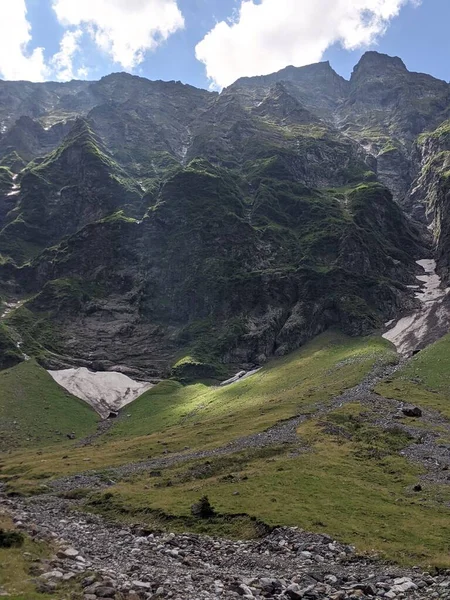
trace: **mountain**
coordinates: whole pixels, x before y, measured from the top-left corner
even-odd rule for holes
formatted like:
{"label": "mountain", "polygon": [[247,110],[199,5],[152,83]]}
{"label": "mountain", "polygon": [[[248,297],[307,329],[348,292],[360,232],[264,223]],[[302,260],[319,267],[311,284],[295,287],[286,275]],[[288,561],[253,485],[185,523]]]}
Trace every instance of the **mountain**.
{"label": "mountain", "polygon": [[239,80],[219,94],[172,82],[151,81],[119,72],[95,82],[46,83],[0,82],[0,594],[16,598],[81,597],[266,598],[450,598],[448,494],[450,443],[450,85],[426,75],[409,72],[401,59],[370,52],[364,55],[347,82],[327,62]]}
{"label": "mountain", "polygon": [[20,339],[21,350],[47,367],[87,366],[96,370],[117,370],[140,377],[217,378],[266,362],[271,356],[287,354],[321,332],[336,326],[349,335],[366,335],[418,304],[411,290],[420,271],[415,261],[431,257],[435,244],[439,275],[450,281],[449,142],[450,85],[427,75],[409,72],[401,60],[370,51],[363,56],[347,82],[326,63],[286,69],[272,75],[244,78],[217,94],[175,82],[151,81],[119,72],[95,82],[41,83],[0,81],[0,297],[16,307],[4,320],[0,365],[22,360],[15,344]]}

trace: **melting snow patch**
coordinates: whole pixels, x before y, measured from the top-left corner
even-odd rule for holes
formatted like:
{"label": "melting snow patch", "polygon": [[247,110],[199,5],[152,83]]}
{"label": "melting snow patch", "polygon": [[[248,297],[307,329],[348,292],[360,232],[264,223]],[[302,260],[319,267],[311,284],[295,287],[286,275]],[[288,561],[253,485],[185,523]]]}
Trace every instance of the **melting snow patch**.
{"label": "melting snow patch", "polygon": [[[423,348],[426,344],[434,341],[446,333],[450,325],[450,311],[448,305],[444,301],[450,289],[442,288],[441,278],[436,272],[436,261],[429,259],[425,259],[416,262],[424,269],[424,274],[416,277],[423,284],[419,286],[407,286],[412,289],[419,288],[415,295],[423,304],[421,308],[415,312],[398,320],[393,327],[382,336],[394,344],[400,354],[406,355]],[[388,327],[394,322],[386,323]]]}
{"label": "melting snow patch", "polygon": [[72,394],[88,403],[105,419],[112,412],[116,412],[123,407],[131,403],[154,386],[148,382],[138,382],[119,372],[96,372],[90,371],[86,368],[73,368],[59,371],[48,371],[55,381]]}
{"label": "melting snow patch", "polygon": [[238,373],[233,377],[225,381],[220,383],[220,386],[226,386],[246,379],[261,370],[261,367],[247,372],[246,371],[242,371]]}

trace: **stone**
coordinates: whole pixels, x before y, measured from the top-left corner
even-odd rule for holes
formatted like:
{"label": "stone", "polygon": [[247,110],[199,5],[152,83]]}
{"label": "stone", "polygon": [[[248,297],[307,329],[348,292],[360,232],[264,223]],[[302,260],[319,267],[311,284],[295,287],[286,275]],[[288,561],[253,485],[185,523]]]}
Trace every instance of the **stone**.
{"label": "stone", "polygon": [[250,588],[245,584],[241,583],[234,588],[237,593],[241,596],[243,596],[247,598],[252,598],[254,597],[252,592]]}
{"label": "stone", "polygon": [[152,587],[150,583],[137,580],[133,580],[135,581],[132,581],[132,587],[138,590],[151,590],[151,586]]}
{"label": "stone", "polygon": [[40,579],[44,580],[57,579],[61,579],[63,578],[63,574],[61,571],[57,570],[53,570],[40,575]]}
{"label": "stone", "polygon": [[116,592],[117,591],[113,588],[108,586],[99,586],[95,591],[95,595],[99,598],[112,598],[115,596]]}
{"label": "stone", "polygon": [[394,581],[394,585],[391,589],[391,591],[397,594],[397,593],[408,592],[406,591],[417,589],[417,587],[410,578],[409,578],[403,577],[405,578],[396,578]]}
{"label": "stone", "polygon": [[66,559],[75,559],[78,557],[79,553],[76,549],[69,547],[70,548],[63,549],[58,551],[57,555],[59,558]]}
{"label": "stone", "polygon": [[292,600],[301,600],[303,597],[304,593],[298,584],[294,583],[294,584],[289,585],[287,589],[285,591],[285,595]]}

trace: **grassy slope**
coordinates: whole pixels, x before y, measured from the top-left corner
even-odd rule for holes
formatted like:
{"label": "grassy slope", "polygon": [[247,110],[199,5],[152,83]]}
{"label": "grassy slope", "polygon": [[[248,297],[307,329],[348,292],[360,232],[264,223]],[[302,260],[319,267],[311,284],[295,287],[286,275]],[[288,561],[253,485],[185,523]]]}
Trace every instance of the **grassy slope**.
{"label": "grassy slope", "polygon": [[[401,442],[394,433],[385,435],[378,431],[368,432],[368,442],[342,439],[324,431],[321,423],[312,420],[298,429],[301,437],[312,446],[303,453],[286,453],[265,457],[221,458],[203,461],[164,471],[162,478],[150,478],[143,475],[121,483],[107,491],[114,496],[100,507],[100,511],[112,517],[132,521],[140,520],[156,526],[165,526],[157,510],[187,518],[192,503],[205,494],[220,513],[247,513],[273,525],[297,525],[309,530],[326,533],[357,546],[360,551],[377,551],[388,559],[413,564],[449,566],[448,543],[450,528],[447,509],[417,495],[410,490],[419,477],[420,470],[395,453]],[[221,533],[213,522],[208,533]],[[196,531],[198,526],[188,523],[183,526]],[[374,448],[385,449],[369,457]],[[325,420],[333,419],[334,413]]]}
{"label": "grassy slope", "polygon": [[423,407],[437,410],[443,414],[446,418],[450,418],[450,334],[443,338],[414,357],[403,369],[396,373],[394,378],[377,386],[376,391],[385,397],[392,398],[419,405]]}
{"label": "grassy slope", "polygon": [[0,372],[0,451],[10,450],[22,447],[40,447],[55,444],[65,445],[68,441],[66,435],[73,431],[78,438],[95,431],[97,419],[95,412],[86,404],[68,393],[55,383],[48,373],[33,361],[28,361],[10,369]]}
{"label": "grassy slope", "polygon": [[178,434],[190,445],[197,447],[221,443],[254,432],[261,431],[280,420],[305,412],[313,411],[317,403],[324,403],[334,396],[359,382],[371,368],[376,360],[391,360],[393,356],[388,343],[376,337],[352,338],[334,331],[329,331],[319,336],[299,350],[285,357],[273,361],[251,378],[224,388],[212,388],[201,384],[182,386],[175,382],[163,382],[139,398],[127,411],[131,416],[117,424],[110,433],[111,438],[145,435],[163,431],[174,426],[183,425]]}
{"label": "grassy slope", "polygon": [[[219,512],[229,514],[246,513],[272,524],[298,525],[309,530],[326,532],[355,545],[361,550],[376,550],[388,558],[411,564],[450,566],[448,555],[449,524],[447,510],[432,494],[412,492],[421,470],[397,454],[398,450],[411,442],[397,431],[384,432],[368,425],[361,406],[356,402],[319,419],[306,422],[299,429],[300,452],[284,448],[274,448],[186,463],[163,471],[161,477],[152,478],[143,473],[124,480],[108,490],[110,496],[86,491],[88,507],[112,517],[177,530],[185,529],[237,536],[253,536],[256,529],[248,519],[193,523],[189,516],[190,505],[206,492]],[[311,412],[318,403],[326,403],[329,398],[361,380],[375,362],[393,360],[390,345],[376,337],[354,339],[329,331],[289,357],[274,361],[251,379],[227,388],[209,388],[200,384],[183,387],[173,382],[162,383],[126,409],[131,416],[118,422],[110,435],[94,446],[72,449],[69,458],[57,449],[43,453],[38,463],[30,452],[10,455],[4,465],[3,475],[21,475],[18,485],[34,485],[37,479],[93,468],[100,468],[160,455],[165,447],[175,452],[188,444],[192,449],[218,446],[227,440],[263,429],[298,412]],[[379,385],[383,387],[403,385],[407,373],[411,383],[420,374],[426,384],[444,385],[441,377],[435,373],[436,364],[441,364],[444,372],[447,366],[444,340],[428,351],[420,354],[395,382]],[[343,434],[337,433],[327,425],[339,426]],[[422,387],[420,393],[439,398]],[[168,521],[160,511],[175,517]]]}
{"label": "grassy slope", "polygon": [[8,462],[13,469],[18,468],[34,477],[44,473],[75,473],[88,467],[100,469],[161,455],[165,449],[173,452],[182,450],[187,446],[192,450],[218,447],[235,438],[264,430],[279,421],[302,412],[312,412],[318,403],[324,404],[332,397],[359,382],[368,372],[376,361],[391,361],[394,356],[389,343],[377,337],[351,338],[337,332],[329,331],[287,357],[273,361],[253,377],[225,388],[213,388],[200,384],[185,386],[169,381],[158,385],[123,410],[131,417],[124,417],[96,444],[87,448],[73,448],[69,459],[61,460],[66,453],[52,450],[43,454],[40,462],[36,463],[32,452],[10,457]]}
{"label": "grassy slope", "polygon": [[[383,431],[367,423],[367,410],[356,402],[330,413],[322,419],[309,421],[299,427],[300,440],[305,443],[301,452],[276,449],[199,461],[166,470],[157,478],[142,474],[121,482],[102,496],[94,494],[88,501],[88,507],[116,519],[132,522],[139,520],[158,527],[240,535],[251,532],[248,522],[226,525],[219,521],[196,523],[189,519],[190,505],[205,493],[220,514],[246,513],[273,525],[297,525],[309,530],[327,533],[356,546],[363,551],[376,551],[386,558],[409,564],[449,566],[448,541],[450,530],[447,508],[426,494],[417,494],[412,489],[420,474],[420,469],[397,454],[399,450],[413,441],[400,430]],[[160,511],[177,516],[178,520],[166,522]],[[339,431],[330,430],[330,426],[339,426]]]}

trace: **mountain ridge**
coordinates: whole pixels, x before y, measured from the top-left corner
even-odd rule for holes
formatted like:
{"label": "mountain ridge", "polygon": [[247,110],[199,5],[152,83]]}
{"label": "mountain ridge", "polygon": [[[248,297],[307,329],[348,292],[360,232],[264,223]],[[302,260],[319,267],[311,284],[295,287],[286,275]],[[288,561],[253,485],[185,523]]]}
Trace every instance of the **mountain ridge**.
{"label": "mountain ridge", "polygon": [[[408,286],[415,285],[416,260],[429,257],[432,242],[427,228],[438,214],[440,224],[447,221],[446,195],[435,191],[440,204],[428,205],[428,180],[419,170],[429,168],[420,157],[420,135],[444,123],[450,107],[450,84],[408,71],[401,59],[372,52],[363,55],[349,82],[336,74],[329,63],[287,68],[273,75],[242,79],[217,94],[176,82],[154,82],[124,73],[107,75],[97,82],[25,85],[22,93],[12,101],[8,82],[0,82],[1,111],[0,162],[9,183],[0,200],[0,295],[33,296],[9,322],[26,341],[27,350],[48,365],[96,365],[106,369],[116,365],[153,376],[169,375],[172,368],[183,379],[183,368],[216,377],[241,366],[264,363],[271,355],[289,352],[332,325],[356,334],[367,333],[416,305]],[[43,320],[53,332],[53,340],[41,339],[33,322]],[[446,254],[447,235],[435,228],[440,257]],[[432,189],[442,189],[438,167]],[[439,258],[438,265],[446,278],[445,258]]]}

